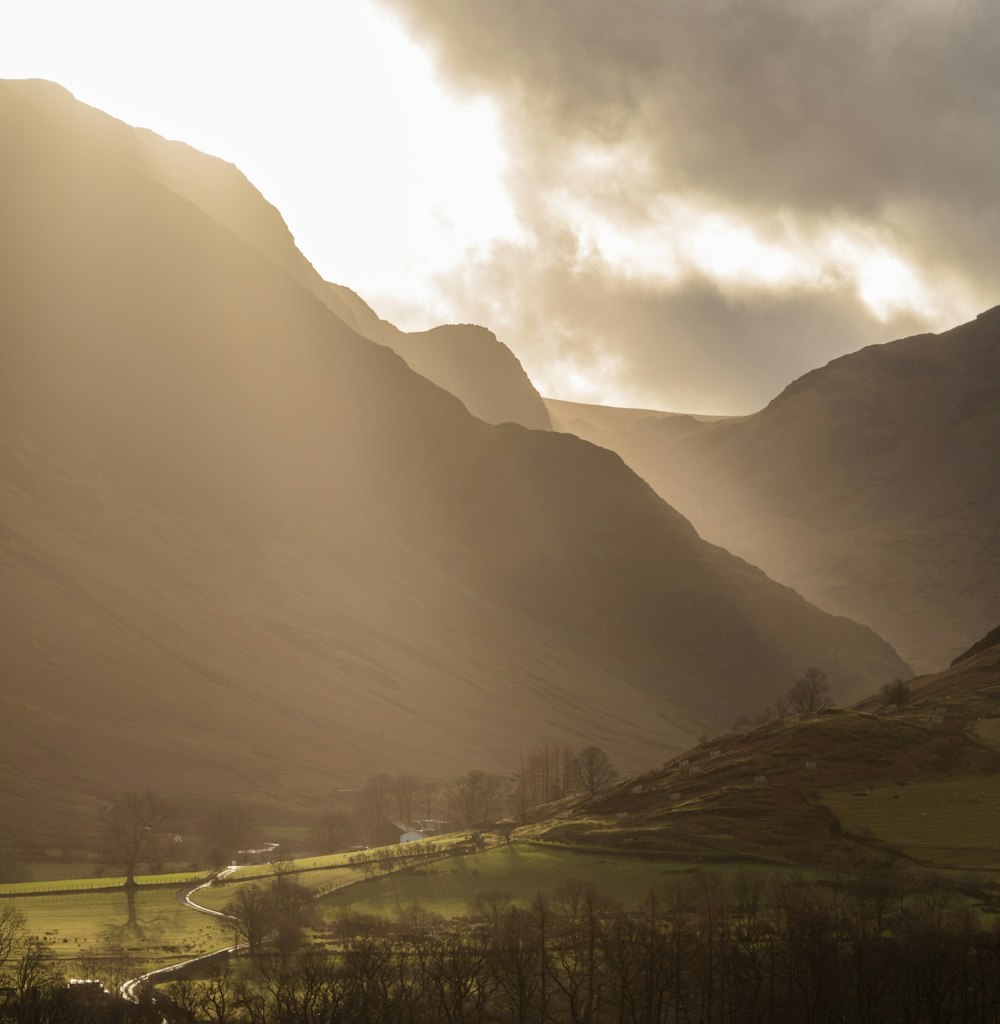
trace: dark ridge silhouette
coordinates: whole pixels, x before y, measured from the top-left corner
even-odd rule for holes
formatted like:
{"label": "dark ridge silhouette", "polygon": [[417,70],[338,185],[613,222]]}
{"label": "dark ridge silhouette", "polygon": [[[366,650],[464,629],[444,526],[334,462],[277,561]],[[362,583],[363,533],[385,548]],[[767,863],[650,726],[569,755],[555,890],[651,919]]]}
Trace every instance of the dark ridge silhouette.
{"label": "dark ridge silhouette", "polygon": [[70,95],[53,83],[35,82],[32,88],[48,93],[53,108],[49,115],[64,118],[63,126],[78,146],[88,148],[98,145],[132,162],[146,174],[195,205],[289,273],[355,331],[396,351],[419,373],[455,394],[475,416],[492,423],[514,421],[531,428],[550,429],[550,421],[543,402],[513,353],[484,328],[468,325],[451,325],[409,334],[383,320],[351,289],[325,282],[301,253],[281,216],[234,165],[200,152],[183,143],[167,141],[151,131],[132,128],[110,118],[81,122],[78,112],[54,109]]}
{"label": "dark ridge silhouette", "polygon": [[[168,176],[158,169],[163,146],[45,83],[0,83],[0,132],[17,159],[0,163],[0,338],[0,648],[3,652],[1,804],[22,807],[40,791],[96,793],[135,788],[317,794],[383,769],[447,775],[474,765],[508,767],[518,741],[586,740],[640,763],[687,744],[704,724],[761,704],[815,663],[844,699],[906,669],[892,649],[868,629],[818,611],[750,565],[705,542],[614,455],[570,436],[485,423],[390,351],[361,337],[289,266],[282,266],[243,236],[251,230],[282,235],[280,220],[266,204],[256,212],[243,177],[181,146]],[[235,188],[227,217],[209,215],[196,199]]]}

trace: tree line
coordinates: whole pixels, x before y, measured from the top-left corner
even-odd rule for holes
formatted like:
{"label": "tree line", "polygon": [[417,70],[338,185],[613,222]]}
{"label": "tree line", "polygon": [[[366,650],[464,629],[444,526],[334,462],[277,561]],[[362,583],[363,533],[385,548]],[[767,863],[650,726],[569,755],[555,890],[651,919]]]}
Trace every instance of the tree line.
{"label": "tree line", "polygon": [[413,775],[380,773],[371,777],[357,790],[350,804],[331,808],[318,816],[311,831],[311,841],[321,852],[330,853],[349,848],[352,844],[376,842],[380,825],[390,820],[412,823],[421,819],[445,821],[454,830],[492,824],[505,818],[524,824],[535,809],[574,793],[595,794],[615,780],[619,774],[605,751],[594,744],[575,751],[566,744],[548,743],[521,752],[518,770],[507,774],[474,769],[447,782],[426,779]]}
{"label": "tree line", "polygon": [[[779,695],[772,704],[755,714],[742,714],[733,723],[733,729],[737,731],[754,726],[786,718],[791,715],[807,715],[821,712],[834,706],[832,691],[826,674],[817,668],[810,668],[784,693]],[[901,707],[909,701],[913,694],[909,682],[897,677],[881,686],[878,693],[883,705]]]}
{"label": "tree line", "polygon": [[889,871],[838,879],[828,884],[751,873],[733,878],[702,872],[651,891],[637,909],[628,912],[590,883],[569,882],[521,907],[499,892],[480,897],[462,920],[444,922],[422,912],[392,923],[369,917],[345,915],[325,936],[328,943],[291,956],[275,951],[258,955],[250,972],[222,963],[204,980],[175,982],[166,988],[177,1021],[220,1024],[441,1024],[682,1024],[783,1024],[790,1021],[837,1024],[996,1024],[1000,1005],[1000,930],[981,926],[974,913],[934,883]]}

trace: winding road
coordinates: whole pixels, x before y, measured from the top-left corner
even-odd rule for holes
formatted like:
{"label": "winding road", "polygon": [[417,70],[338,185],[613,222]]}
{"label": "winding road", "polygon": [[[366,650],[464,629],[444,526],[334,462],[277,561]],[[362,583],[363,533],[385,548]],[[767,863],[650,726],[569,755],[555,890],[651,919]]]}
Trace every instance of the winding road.
{"label": "winding road", "polygon": [[[141,996],[146,987],[158,981],[168,979],[171,974],[191,965],[225,954],[232,954],[246,948],[245,943],[229,946],[151,971],[123,983],[120,990],[122,997],[134,1003],[140,1002]],[[192,898],[198,891],[211,885],[217,879],[223,879],[241,866],[234,864],[220,872],[210,880],[179,893],[178,897],[184,905],[198,912],[233,922],[233,918],[225,913],[205,907],[195,902]]]}

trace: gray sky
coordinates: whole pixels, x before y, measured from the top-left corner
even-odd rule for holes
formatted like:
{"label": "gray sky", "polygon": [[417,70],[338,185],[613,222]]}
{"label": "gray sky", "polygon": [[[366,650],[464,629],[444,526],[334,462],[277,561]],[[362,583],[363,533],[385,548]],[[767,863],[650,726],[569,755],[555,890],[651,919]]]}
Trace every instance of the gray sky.
{"label": "gray sky", "polygon": [[575,376],[577,392],[598,398],[719,412],[752,411],[803,371],[871,342],[954,324],[1000,301],[996,280],[1000,254],[1000,4],[953,0],[616,0],[386,0],[418,42],[426,45],[443,80],[459,92],[495,101],[510,162],[505,181],[526,237],[496,245],[443,282],[470,319],[489,320],[529,366],[546,363],[543,386],[555,391],[553,366]]}
{"label": "gray sky", "polygon": [[0,77],[47,77],[109,113],[234,162],[282,213],[305,254],[326,278],[350,286],[405,330],[447,322],[482,322],[514,350],[543,394],[569,399],[720,413],[753,411],[799,374],[862,345],[961,322],[1000,302],[1000,193],[1000,3],[959,0],[376,0],[214,0],[88,0],[33,0],[5,10],[0,33]]}

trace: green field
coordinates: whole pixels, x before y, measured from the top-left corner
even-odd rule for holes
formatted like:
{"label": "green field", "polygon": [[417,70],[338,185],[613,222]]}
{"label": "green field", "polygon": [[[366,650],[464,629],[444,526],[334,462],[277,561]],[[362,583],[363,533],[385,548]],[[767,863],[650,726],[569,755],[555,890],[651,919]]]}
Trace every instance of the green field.
{"label": "green field", "polygon": [[850,832],[866,835],[900,848],[908,856],[936,867],[956,867],[965,869],[1000,870],[1000,776],[979,774],[912,780],[903,785],[883,783],[868,790],[862,787],[827,792],[823,799]]}
{"label": "green field", "polygon": [[320,899],[317,905],[323,917],[330,921],[345,910],[360,911],[386,916],[398,916],[418,907],[449,917],[466,914],[470,903],[483,893],[502,890],[516,902],[526,906],[539,892],[551,892],[568,879],[589,882],[627,906],[636,906],[651,888],[667,880],[689,874],[698,867],[693,864],[606,854],[593,854],[517,842],[483,852],[437,861],[416,869],[376,878]]}
{"label": "green field", "polygon": [[974,724],[973,729],[974,734],[990,745],[1000,747],[1000,717],[994,718],[984,718]]}
{"label": "green field", "polygon": [[[366,877],[364,870],[358,867],[341,866],[325,869],[304,871],[294,874],[294,881],[318,895],[362,880]],[[266,885],[271,875],[227,880],[198,890],[191,898],[199,905],[214,910],[222,910],[233,899],[238,888],[242,885]]]}
{"label": "green field", "polygon": [[[0,897],[19,894],[64,892],[68,890],[93,891],[121,888],[125,881],[125,876],[111,876],[100,878],[93,877],[7,883],[0,885]],[[208,874],[203,871],[150,875],[136,875],[136,882],[141,886],[194,884],[205,879]]]}
{"label": "green field", "polygon": [[139,972],[217,949],[232,942],[232,931],[216,920],[182,905],[174,888],[139,890],[135,895],[135,923],[129,924],[128,896],[123,892],[99,892],[0,900],[0,906],[10,906],[25,916],[28,932],[47,940],[67,975],[73,973],[72,961],[97,951],[106,943],[122,945],[135,954]]}

